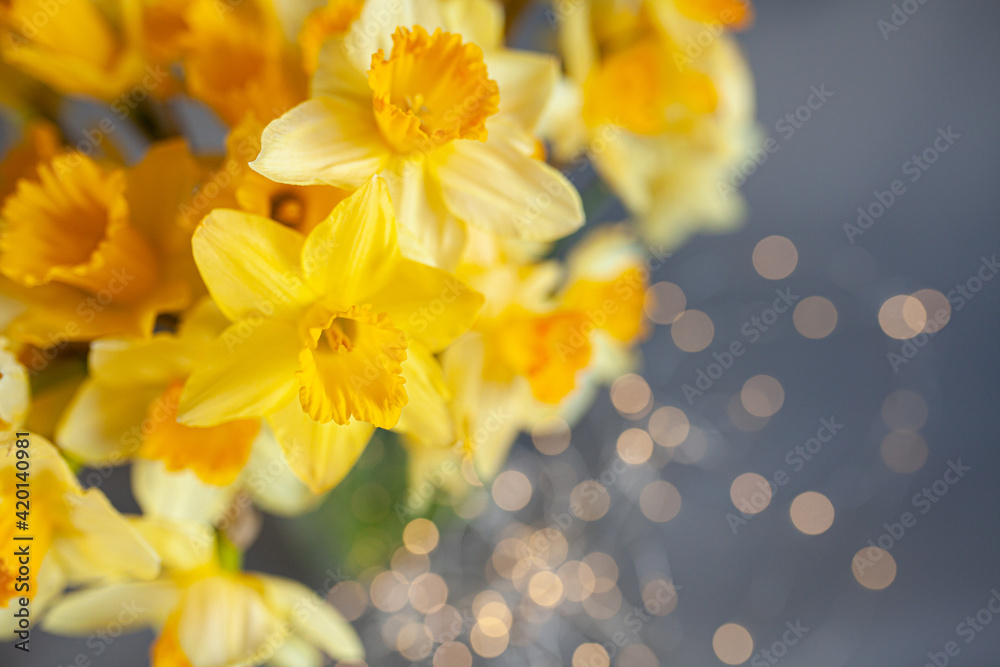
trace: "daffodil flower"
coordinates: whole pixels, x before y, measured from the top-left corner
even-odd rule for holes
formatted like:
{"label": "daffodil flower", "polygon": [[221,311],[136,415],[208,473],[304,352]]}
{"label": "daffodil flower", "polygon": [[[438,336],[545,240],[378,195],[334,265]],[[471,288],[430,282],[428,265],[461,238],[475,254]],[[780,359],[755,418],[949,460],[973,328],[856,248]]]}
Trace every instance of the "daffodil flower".
{"label": "daffodil flower", "polygon": [[210,301],[204,300],[183,322],[177,334],[160,333],[149,339],[106,338],[93,343],[89,357],[89,374],[66,409],[56,433],[56,440],[69,454],[90,465],[123,464],[134,458],[162,461],[168,471],[190,470],[206,483],[221,486],[231,484],[246,465],[252,446],[260,431],[260,419],[243,419],[202,428],[186,426],[177,422],[177,406],[185,380],[195,367],[209,361],[206,355],[211,342],[229,323]]}
{"label": "daffodil flower", "polygon": [[[298,185],[323,184],[355,189],[377,174],[387,180],[401,221],[419,247],[404,249],[413,256],[428,255],[438,266],[454,267],[463,249],[465,224],[476,225],[502,236],[547,241],[567,235],[584,222],[580,197],[566,178],[536,156],[537,142],[531,133],[556,80],[555,62],[544,56],[499,49],[500,32],[483,12],[473,21],[470,12],[444,11],[445,3],[423,0],[369,0],[345,36],[328,40],[312,83],[312,98],[272,122],[263,133],[261,154],[250,166],[274,181]],[[469,39],[473,36],[490,40],[488,52]]]}
{"label": "daffodil flower", "polygon": [[541,124],[543,136],[553,141],[557,156],[566,161],[585,150],[600,175],[633,214],[643,235],[664,250],[672,249],[698,230],[719,231],[732,228],[743,216],[743,201],[728,182],[728,171],[745,157],[759,140],[753,121],[754,105],[751,75],[727,28],[743,28],[752,18],[752,6],[743,0],[645,0],[627,5],[609,0],[582,0],[576,11],[566,13],[558,31],[567,74]]}
{"label": "daffodil flower", "polygon": [[80,152],[67,152],[38,167],[36,180],[22,179],[0,209],[3,230],[0,239],[0,272],[4,277],[0,291],[22,304],[20,314],[9,324],[8,333],[12,338],[44,347],[94,339],[106,335],[150,336],[157,314],[183,310],[201,287],[188,247],[190,228],[186,229],[177,221],[179,206],[189,196],[202,171],[180,140],[155,145],[140,164],[130,170],[108,169]]}
{"label": "daffodil flower", "polygon": [[375,427],[394,428],[405,405],[419,411],[422,400],[434,400],[435,391],[422,380],[440,373],[431,352],[443,349],[474,322],[483,298],[446,272],[403,257],[397,242],[393,210],[385,183],[376,177],[338,205],[328,219],[304,236],[272,220],[232,210],[214,210],[193,234],[194,256],[209,290],[222,312],[234,323],[211,345],[206,362],[193,370],[180,397],[179,421],[201,427],[266,415],[293,468],[317,493],[338,483],[360,455]]}
{"label": "daffodil flower", "polygon": [[116,622],[128,633],[151,627],[159,632],[150,654],[152,667],[250,667],[262,664],[322,665],[322,653],[339,660],[351,661],[363,658],[363,648],[351,625],[319,596],[301,584],[279,577],[239,571],[220,558],[213,533],[200,524],[144,519],[134,525],[160,553],[164,564],[162,577],[152,582],[117,582],[72,593],[53,606],[43,625],[49,631],[71,636],[86,636]]}
{"label": "daffodil flower", "polygon": [[[150,546],[130,524],[114,509],[100,490],[82,488],[54,446],[37,434],[6,431],[0,434],[0,606],[5,608],[0,616],[0,636],[11,637],[15,629],[12,605],[23,596],[29,600],[34,618],[41,618],[41,613],[68,586],[124,578],[146,580],[155,578],[160,570],[159,558]],[[30,508],[22,525],[18,524],[15,505],[19,483],[28,483]],[[26,579],[20,579],[17,551],[26,544],[30,545],[30,565]],[[27,468],[16,466],[23,459],[31,462]],[[23,477],[16,477],[17,472],[27,472]],[[17,452],[27,452],[26,458]],[[30,540],[15,540],[27,536]]]}

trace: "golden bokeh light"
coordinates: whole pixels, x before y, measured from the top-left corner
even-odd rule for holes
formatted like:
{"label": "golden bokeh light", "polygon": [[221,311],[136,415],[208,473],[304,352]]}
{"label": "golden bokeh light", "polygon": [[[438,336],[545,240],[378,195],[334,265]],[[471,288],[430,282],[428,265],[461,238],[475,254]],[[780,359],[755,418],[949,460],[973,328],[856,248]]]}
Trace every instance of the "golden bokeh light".
{"label": "golden bokeh light", "polygon": [[781,383],[776,379],[770,376],[761,374],[750,378],[745,383],[741,391],[741,400],[746,411],[750,414],[757,417],[771,417],[780,410],[784,402],[785,394]]}
{"label": "golden bokeh light", "polygon": [[448,596],[448,588],[446,582],[440,575],[433,573],[425,573],[416,577],[411,584],[409,591],[409,601],[414,610],[422,614],[428,614],[438,610],[446,604]]}
{"label": "golden bokeh light", "polygon": [[581,561],[570,561],[562,565],[557,571],[557,574],[563,582],[565,591],[566,599],[572,602],[581,602],[595,592],[597,578],[590,566]]}
{"label": "golden bokeh light", "polygon": [[801,532],[808,535],[818,535],[823,533],[831,527],[834,520],[835,512],[833,505],[827,497],[821,493],[809,491],[798,495],[793,501],[790,507],[790,516],[794,526]]}
{"label": "golden bokeh light", "polygon": [[594,643],[586,643],[577,647],[572,656],[572,667],[610,667],[610,657],[608,653],[600,644]]}
{"label": "golden bokeh light", "polygon": [[910,295],[898,295],[885,300],[879,311],[878,318],[880,326],[885,334],[893,338],[901,340],[912,338],[921,332],[927,324],[927,315],[922,302]]}
{"label": "golden bokeh light", "polygon": [[686,415],[681,409],[671,406],[664,406],[654,411],[650,417],[648,426],[651,437],[658,444],[665,447],[677,447],[688,437],[690,429],[690,423]]}
{"label": "golden bokeh light", "polygon": [[905,430],[895,430],[886,435],[882,441],[880,448],[881,457],[886,466],[892,471],[903,474],[910,474],[922,468],[927,459],[929,451],[926,441],[916,432]]}
{"label": "golden bokeh light", "polygon": [[396,647],[399,653],[410,662],[418,662],[430,656],[435,645],[429,629],[423,623],[411,622],[403,626],[397,636]]}
{"label": "golden bokeh light", "polygon": [[394,571],[384,571],[376,576],[371,583],[370,593],[372,604],[383,612],[396,612],[403,608],[408,600],[408,581],[403,575]]}
{"label": "golden bokeh light", "polygon": [[950,321],[951,313],[951,306],[946,296],[939,291],[931,289],[923,289],[916,292],[911,296],[922,304],[926,318],[926,323],[921,331],[925,333],[934,333],[941,329]]}
{"label": "golden bokeh light", "polygon": [[747,661],[753,652],[753,640],[749,632],[743,626],[733,623],[728,623],[718,628],[714,634],[712,643],[716,656],[723,662],[730,665],[739,665]]}
{"label": "golden bokeh light", "polygon": [[765,238],[758,242],[754,249],[752,257],[754,268],[760,276],[770,280],[778,280],[786,278],[795,270],[798,260],[797,248],[791,240],[783,236],[773,235]]}
{"label": "golden bokeh light", "polygon": [[617,663],[617,667],[660,667],[660,663],[654,652],[648,647],[642,644],[630,644],[622,649]]}
{"label": "golden bokeh light", "polygon": [[513,620],[513,616],[507,605],[502,601],[492,601],[485,604],[479,611],[476,617],[478,624],[484,633],[490,637],[498,638],[508,634],[510,630]]}
{"label": "golden bokeh light", "polygon": [[685,310],[687,302],[683,290],[676,284],[669,282],[658,282],[649,287],[645,295],[644,310],[648,319],[655,323],[665,325],[673,323],[679,314]]}
{"label": "golden bokeh light", "polygon": [[676,346],[683,351],[691,353],[702,351],[710,345],[714,337],[714,325],[710,317],[704,312],[697,310],[686,310],[678,315],[671,326],[671,336]]}
{"label": "golden bokeh light", "polygon": [[887,588],[894,581],[897,571],[896,562],[889,552],[877,547],[871,546],[864,548],[857,552],[852,561],[852,571],[857,581],[866,588],[873,590],[881,590]]}
{"label": "golden bokeh light", "polygon": [[640,376],[633,374],[625,374],[616,379],[612,385],[610,392],[612,402],[617,411],[624,417],[638,417],[645,414],[652,402],[652,392],[646,380]]}
{"label": "golden bokeh light", "polygon": [[535,574],[530,580],[528,588],[528,593],[531,599],[537,604],[543,607],[551,608],[556,606],[562,601],[564,594],[564,587],[562,581],[558,575],[549,571],[542,571]]}
{"label": "golden bokeh light", "polygon": [[345,580],[338,583],[331,588],[327,596],[328,601],[349,621],[353,621],[357,619],[364,613],[368,606],[368,596],[366,588],[360,582]]}
{"label": "golden bokeh light", "polygon": [[653,440],[646,431],[636,428],[631,428],[621,433],[617,441],[616,447],[619,457],[625,462],[631,465],[640,465],[648,461],[652,454],[653,448]]}
{"label": "golden bokeh light", "polygon": [[650,520],[659,523],[665,523],[677,516],[681,508],[681,495],[674,485],[662,480],[656,480],[645,486],[640,495],[640,507],[644,516]]}
{"label": "golden bokeh light", "polygon": [[928,417],[928,407],[923,398],[915,392],[904,389],[900,389],[893,392],[887,396],[882,405],[881,414],[884,423],[891,429],[916,431],[923,427]]}
{"label": "golden bokeh light", "polygon": [[605,486],[595,480],[585,480],[576,486],[570,494],[570,508],[574,515],[585,521],[595,521],[603,517],[607,512],[610,506],[610,495]]}
{"label": "golden bokeh light", "polygon": [[514,470],[509,470],[501,473],[494,480],[491,491],[494,502],[502,509],[508,511],[517,511],[525,507],[531,499],[532,491],[532,484],[524,473]]}
{"label": "golden bokeh light", "polygon": [[531,431],[532,441],[535,447],[540,453],[551,456],[559,455],[569,446],[571,438],[571,430],[566,421],[557,416],[550,416],[537,421]]}
{"label": "golden bokeh light", "polygon": [[395,572],[403,576],[406,581],[410,581],[420,574],[429,571],[430,567],[430,558],[425,554],[416,554],[404,547],[398,549],[394,552],[390,562],[391,569]]}
{"label": "golden bokeh light", "polygon": [[470,633],[470,642],[473,649],[477,654],[485,658],[493,658],[502,654],[508,646],[509,642],[509,635],[505,634],[500,637],[492,637],[486,634],[477,623],[472,629]]}
{"label": "golden bokeh light", "polygon": [[437,610],[425,616],[424,621],[428,628],[431,632],[435,642],[440,643],[445,643],[451,641],[461,634],[463,627],[463,621],[461,613],[454,607],[450,605],[445,605]]}
{"label": "golden bokeh light", "polygon": [[769,506],[773,493],[770,483],[761,475],[749,472],[739,475],[732,483],[730,489],[730,497],[734,507],[745,514],[756,514],[761,512]]}
{"label": "golden bokeh light", "polygon": [[838,316],[836,308],[830,300],[824,297],[812,296],[803,299],[797,304],[793,312],[793,322],[796,329],[802,336],[812,339],[821,339],[830,335],[836,327]]}
{"label": "golden bokeh light", "polygon": [[436,526],[433,522],[423,518],[417,518],[407,524],[408,525],[404,528],[403,537],[404,544],[408,550],[415,554],[429,554],[437,547],[439,539],[439,532]]}
{"label": "golden bokeh light", "polygon": [[665,616],[673,612],[677,608],[678,600],[676,588],[672,581],[661,575],[645,583],[642,589],[642,598],[645,609],[655,616]]}
{"label": "golden bokeh light", "polygon": [[435,652],[433,662],[433,667],[471,667],[473,663],[473,657],[467,646],[459,642],[447,642],[440,645]]}

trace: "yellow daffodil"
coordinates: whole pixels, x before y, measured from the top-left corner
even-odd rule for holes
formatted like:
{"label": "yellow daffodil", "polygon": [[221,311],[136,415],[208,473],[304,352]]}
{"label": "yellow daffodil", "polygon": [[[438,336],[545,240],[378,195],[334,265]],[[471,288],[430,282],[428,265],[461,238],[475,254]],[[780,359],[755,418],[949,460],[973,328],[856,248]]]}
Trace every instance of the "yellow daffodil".
{"label": "yellow daffodil", "polygon": [[145,74],[146,63],[134,44],[114,25],[121,20],[122,5],[116,2],[102,3],[91,0],[63,0],[54,4],[41,0],[12,0],[0,8],[0,27],[3,31],[0,52],[4,60],[64,93],[89,95],[108,100],[115,97]]}
{"label": "yellow daffodil", "polygon": [[183,61],[189,94],[207,103],[228,125],[235,126],[250,112],[265,120],[275,118],[303,100],[306,95],[306,77],[294,52],[285,41],[272,4],[265,0],[244,0],[240,2],[227,2],[223,0],[192,0],[184,16],[188,29],[183,38]]}
{"label": "yellow daffodil", "polygon": [[560,39],[568,75],[543,121],[543,133],[553,141],[558,158],[568,160],[584,149],[596,168],[637,219],[645,237],[670,249],[696,231],[730,229],[743,215],[742,199],[727,184],[727,172],[745,157],[758,140],[754,126],[752,81],[738,49],[726,29],[744,26],[752,16],[750,5],[739,0],[644,0],[628,6],[606,0],[585,0],[577,11],[566,13],[560,27]]}
{"label": "yellow daffodil", "polygon": [[[272,220],[230,210],[217,210],[209,215],[194,234],[194,255],[210,293],[233,324],[211,345],[207,362],[194,370],[181,395],[179,420],[188,425],[205,426],[266,415],[294,470],[317,492],[338,483],[359,456],[374,427],[393,428],[407,403],[424,392],[420,380],[434,373],[410,368],[432,361],[430,352],[442,349],[473,323],[483,298],[444,271],[404,258],[397,244],[393,210],[385,183],[375,178],[337,206],[328,219],[304,236]],[[411,382],[420,390],[407,393]]]}
{"label": "yellow daffodil", "polygon": [[589,405],[598,384],[632,369],[631,348],[648,333],[643,314],[646,274],[643,257],[633,237],[620,226],[602,228],[586,237],[569,256],[565,267],[553,261],[537,262],[498,247],[495,241],[477,246],[475,261],[468,261],[459,268],[459,275],[486,296],[486,304],[473,331],[462,336],[442,354],[442,362],[447,429],[429,424],[403,433],[413,464],[410,483],[417,489],[432,477],[442,480],[436,487],[461,488],[460,477],[440,475],[445,466],[454,472],[466,457],[472,455],[478,475],[488,481],[499,471],[518,432],[533,425],[541,417],[556,414],[575,421],[584,406]]}
{"label": "yellow daffodil", "polygon": [[[261,154],[250,166],[277,182],[301,185],[324,183],[344,188],[357,188],[377,173],[387,180],[402,225],[419,247],[403,248],[413,257],[429,256],[439,266],[454,267],[464,246],[465,224],[476,225],[503,236],[543,240],[559,238],[581,226],[583,218],[579,195],[562,174],[538,159],[532,131],[555,82],[555,63],[546,56],[509,51],[500,47],[502,27],[496,27],[489,12],[445,11],[444,4],[462,9],[465,4],[422,0],[369,0],[345,36],[328,40],[312,83],[312,98],[271,123],[263,133]],[[489,42],[484,47],[471,40],[480,36]]]}
{"label": "yellow daffodil", "polygon": [[194,368],[209,361],[206,355],[211,342],[229,323],[210,301],[205,300],[185,319],[177,335],[162,332],[149,339],[102,339],[93,343],[89,359],[90,376],[83,384],[64,414],[57,431],[57,441],[63,449],[89,465],[122,464],[133,458],[161,461],[168,471],[190,470],[207,483],[222,486],[232,483],[243,469],[260,430],[260,419],[238,420],[204,428],[186,426],[176,422],[177,406],[185,380]]}
{"label": "yellow daffodil", "polygon": [[22,304],[22,311],[9,326],[10,337],[44,347],[115,334],[149,336],[158,313],[183,310],[200,288],[188,245],[191,231],[178,223],[178,205],[189,196],[202,171],[180,140],[156,145],[139,165],[129,170],[109,169],[78,152],[58,154],[51,162],[39,166],[35,180],[22,179],[0,209],[3,231],[0,240],[0,271],[6,279],[0,290]]}
{"label": "yellow daffodil", "polygon": [[[0,590],[0,606],[5,607],[0,622],[0,634],[9,638],[17,627],[12,604],[19,604],[22,597],[30,601],[32,619],[38,619],[46,606],[67,586],[120,578],[153,579],[159,572],[159,560],[155,552],[112,506],[100,490],[82,488],[53,445],[37,434],[7,431],[0,434]],[[25,506],[14,507],[18,499],[17,491],[28,489],[29,508],[21,518],[15,514]],[[30,555],[26,567],[21,571],[21,555],[26,545]]]}
{"label": "yellow daffodil", "polygon": [[72,636],[86,636],[116,621],[129,633],[151,627],[159,632],[150,654],[151,667],[249,667],[264,664],[322,665],[322,653],[339,660],[351,661],[363,658],[363,648],[351,625],[316,593],[296,582],[273,576],[235,571],[231,564],[220,559],[212,534],[202,525],[160,520],[142,520],[135,526],[155,546],[163,561],[163,574],[157,581],[113,583],[69,594],[52,608],[45,621],[46,630]]}

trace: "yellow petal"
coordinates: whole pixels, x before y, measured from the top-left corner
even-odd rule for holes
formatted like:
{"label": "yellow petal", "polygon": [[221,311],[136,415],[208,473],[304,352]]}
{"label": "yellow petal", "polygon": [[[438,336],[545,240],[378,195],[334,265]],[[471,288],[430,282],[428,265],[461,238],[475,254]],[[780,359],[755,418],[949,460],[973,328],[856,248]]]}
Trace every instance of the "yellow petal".
{"label": "yellow petal", "polygon": [[199,580],[190,586],[185,593],[177,628],[178,643],[193,667],[225,667],[254,664],[253,656],[282,641],[286,635],[275,616],[267,607],[256,587],[249,585],[248,577],[215,576]]}
{"label": "yellow petal", "polygon": [[64,413],[56,429],[55,438],[60,447],[82,462],[89,465],[120,465],[126,463],[139,449],[143,432],[143,422],[147,410],[163,389],[161,385],[137,385],[126,388],[102,385],[89,378],[80,387]]}
{"label": "yellow petal", "polygon": [[30,400],[29,376],[27,370],[17,359],[5,338],[0,337],[0,428],[7,429],[15,428],[23,422],[28,413]]}
{"label": "yellow petal", "polygon": [[490,139],[484,143],[470,141],[454,142],[453,149],[437,170],[446,204],[455,215],[466,222],[484,228],[501,236],[540,241],[550,241],[567,235],[580,227],[584,219],[582,204],[576,189],[558,170],[531,156],[530,151],[533,147],[514,131],[498,131],[499,123],[490,127]]}
{"label": "yellow petal", "polygon": [[164,621],[179,597],[175,586],[167,581],[117,583],[69,594],[51,606],[44,619],[43,626],[47,631],[65,636],[84,637],[113,625],[121,627],[124,633],[135,632],[160,625]]}
{"label": "yellow petal", "polygon": [[308,588],[296,582],[269,576],[259,576],[258,579],[264,586],[265,593],[271,606],[285,613],[297,634],[319,647],[331,657],[343,661],[358,661],[364,657],[363,645],[350,623],[339,614],[334,608]]}
{"label": "yellow petal", "polygon": [[178,421],[193,426],[214,426],[224,422],[265,415],[293,398],[297,389],[296,374],[300,344],[299,332],[293,324],[273,319],[263,321],[255,328],[252,321],[240,321],[230,326],[209,348],[202,365],[196,368],[186,383],[180,400]]}
{"label": "yellow petal", "polygon": [[345,427],[335,423],[319,424],[304,413],[296,401],[270,416],[268,420],[291,468],[316,493],[322,493],[336,486],[349,472],[364,450],[374,431],[374,427],[366,422],[353,421]]}
{"label": "yellow petal", "polygon": [[344,307],[364,303],[363,296],[379,288],[388,280],[390,273],[400,258],[396,237],[394,215],[385,182],[376,176],[335,207],[330,216],[310,233],[302,249],[302,266],[311,287],[318,293]]}
{"label": "yellow petal", "polygon": [[277,182],[298,185],[312,185],[325,183],[339,187],[357,188],[381,170],[388,158],[388,150],[381,137],[369,104],[337,97],[321,97],[304,102],[271,123],[264,130],[260,155],[250,165],[255,171]]}
{"label": "yellow petal", "polygon": [[122,387],[141,385],[162,385],[179,376],[190,372],[193,359],[186,355],[183,343],[176,336],[160,333],[149,339],[108,338],[93,342],[88,359],[88,365],[91,376],[105,386]]}
{"label": "yellow petal", "polygon": [[441,350],[470,327],[475,321],[484,302],[483,296],[460,281],[452,273],[407,259],[399,262],[391,280],[384,289],[365,300],[371,302],[376,310],[387,312],[392,319],[412,336],[425,344],[433,351]]}
{"label": "yellow petal", "polygon": [[303,240],[300,234],[272,220],[231,210],[217,209],[207,216],[195,232],[192,242],[195,260],[209,290],[221,310],[233,321],[255,314],[266,317],[293,310],[310,301],[312,296],[300,274],[299,261]]}
{"label": "yellow petal", "polygon": [[595,327],[605,331],[620,342],[627,343],[637,339],[644,331],[643,305],[645,292],[642,269],[634,267],[626,270],[614,280],[601,281],[584,279],[574,282],[568,289],[565,296],[565,307],[578,310],[585,314]]}
{"label": "yellow petal", "polygon": [[303,409],[314,420],[321,423],[333,422],[346,426],[352,418],[386,428],[392,428],[398,420],[400,411],[407,401],[401,365],[406,358],[406,335],[383,313],[374,313],[368,308],[355,307],[344,311],[317,310],[314,314],[315,322],[309,324],[311,346],[301,350],[299,357],[301,366],[299,400]]}
{"label": "yellow petal", "polygon": [[260,429],[260,419],[230,421],[211,427],[191,427],[176,422],[177,405],[183,386],[182,381],[174,381],[150,408],[146,420],[153,425],[146,433],[138,455],[143,458],[162,461],[167,471],[174,472],[188,469],[195,473],[205,483],[218,486],[225,486],[233,482],[243,469],[249,457],[252,445]]}
{"label": "yellow petal", "polygon": [[506,118],[512,119],[524,129],[530,131],[534,129],[555,88],[559,73],[558,61],[549,55],[531,52],[505,49],[489,55],[486,60],[490,75],[500,86],[500,114]]}
{"label": "yellow petal", "polygon": [[436,28],[444,28],[444,18],[441,14],[439,3],[422,0],[367,0],[357,20],[353,23],[345,41],[347,45],[349,55],[357,70],[363,72],[367,71],[371,63],[371,56],[380,49],[387,54],[391,52],[393,44],[392,36],[398,26],[408,28],[419,26],[432,33]]}
{"label": "yellow petal", "polygon": [[455,442],[455,436],[448,404],[450,393],[446,386],[441,366],[429,350],[418,344],[411,343],[403,367],[409,401],[402,411],[398,422],[394,430],[408,435],[416,441],[429,446],[450,446]]}
{"label": "yellow petal", "polygon": [[221,518],[237,492],[236,485],[221,487],[204,483],[191,471],[168,472],[161,461],[138,459],[131,465],[131,488],[139,506],[143,511],[144,517],[206,525],[213,525]]}
{"label": "yellow petal", "polygon": [[112,506],[104,494],[92,487],[69,503],[71,508],[69,518],[76,534],[69,538],[55,541],[53,545],[68,579],[72,581],[94,581],[102,578],[123,577],[138,579],[151,579],[156,577],[160,570],[159,557],[140,535]]}
{"label": "yellow petal", "polygon": [[[217,558],[215,529],[213,524],[194,519],[173,519],[148,515],[133,518],[131,524],[156,551],[160,556],[164,568],[178,572],[187,572],[212,566]],[[185,494],[188,489],[177,486],[172,490],[178,494]],[[140,475],[143,481],[149,481],[149,476]],[[141,461],[138,465],[150,465]]]}
{"label": "yellow petal", "polygon": [[251,496],[258,507],[271,514],[282,516],[295,516],[313,510],[323,497],[312,492],[296,474],[285,459],[283,452],[270,427],[265,425],[254,444],[243,480],[243,490]]}
{"label": "yellow petal", "polygon": [[460,222],[448,209],[441,195],[441,190],[432,169],[428,168],[429,160],[418,157],[396,159],[384,173],[398,222],[397,232],[401,250],[405,256],[418,261],[453,270],[459,263],[466,246],[466,231],[464,223]]}
{"label": "yellow petal", "polygon": [[739,30],[746,27],[753,21],[754,11],[750,0],[675,0],[677,9],[687,17],[706,23],[713,24],[720,23]]}

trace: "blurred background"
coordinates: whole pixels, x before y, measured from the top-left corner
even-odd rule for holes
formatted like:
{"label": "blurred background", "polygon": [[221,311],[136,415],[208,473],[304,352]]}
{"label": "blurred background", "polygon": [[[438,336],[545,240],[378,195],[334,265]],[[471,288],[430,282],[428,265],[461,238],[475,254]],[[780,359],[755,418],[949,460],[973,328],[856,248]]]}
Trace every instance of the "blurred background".
{"label": "blurred background", "polygon": [[[750,206],[746,224],[736,234],[696,237],[655,268],[646,312],[655,324],[639,374],[620,378],[571,431],[556,422],[520,439],[492,489],[475,489],[456,520],[446,508],[431,514],[437,527],[408,513],[387,490],[400,486],[405,463],[399,446],[389,440],[373,443],[353,474],[317,513],[292,522],[264,519],[264,533],[248,554],[246,568],[289,575],[317,588],[358,625],[373,665],[570,665],[574,667],[743,664],[823,667],[945,664],[992,667],[1000,651],[1000,567],[1000,450],[997,439],[1000,361],[998,344],[1000,216],[1000,88],[998,84],[1000,5],[969,0],[801,2],[758,0],[756,25],[739,36],[757,83],[758,119],[771,151],[750,156],[738,180]],[[146,665],[149,634],[74,641],[37,633],[27,665]],[[130,511],[127,470],[118,470],[104,486],[118,507]],[[606,221],[621,214],[612,207],[601,211]]]}

